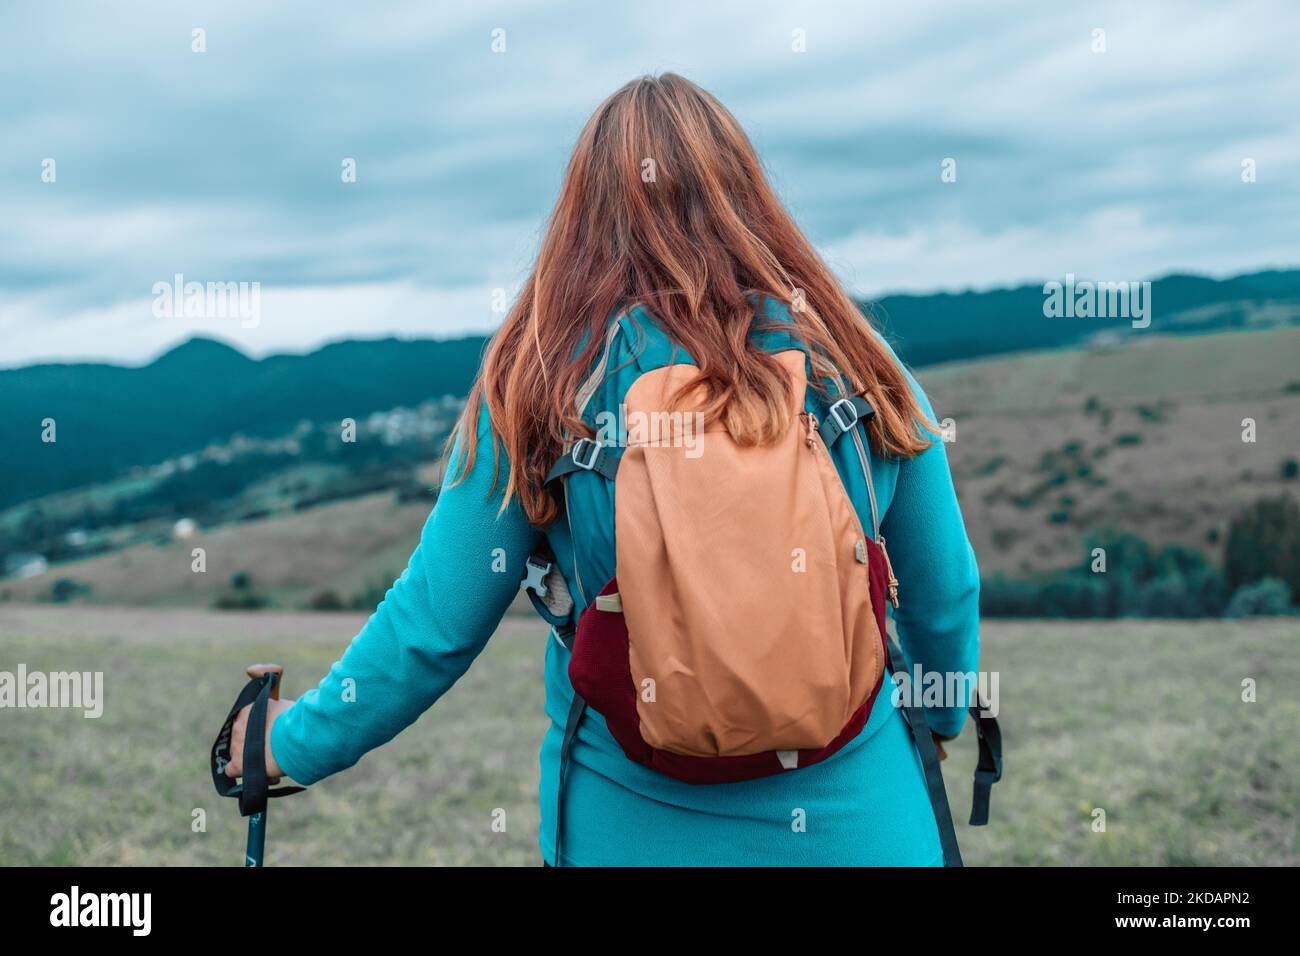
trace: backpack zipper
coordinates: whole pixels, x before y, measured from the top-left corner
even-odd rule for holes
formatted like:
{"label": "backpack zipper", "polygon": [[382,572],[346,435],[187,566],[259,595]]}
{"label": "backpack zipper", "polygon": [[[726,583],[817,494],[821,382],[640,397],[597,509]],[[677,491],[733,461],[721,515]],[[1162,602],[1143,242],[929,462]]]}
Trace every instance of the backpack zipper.
{"label": "backpack zipper", "polygon": [[883,535],[878,535],[877,541],[883,556],[888,576],[888,583],[887,587],[889,599],[894,609],[899,609],[898,591],[899,587],[899,582],[894,573]]}
{"label": "backpack zipper", "polygon": [[888,578],[887,588],[890,602],[895,609],[899,609],[899,582],[895,574],[889,557],[885,538],[880,527],[871,469],[862,438],[857,428],[852,435],[863,470],[869,496],[876,539],[885,562]]}

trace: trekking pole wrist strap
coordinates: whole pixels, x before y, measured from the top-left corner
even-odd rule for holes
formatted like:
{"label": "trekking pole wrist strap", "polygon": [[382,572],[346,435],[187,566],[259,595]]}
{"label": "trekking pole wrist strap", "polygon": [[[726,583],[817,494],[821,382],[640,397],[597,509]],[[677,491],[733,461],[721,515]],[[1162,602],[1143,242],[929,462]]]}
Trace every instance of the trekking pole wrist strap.
{"label": "trekking pole wrist strap", "polygon": [[[266,763],[266,731],[268,704],[272,691],[279,679],[279,673],[270,672],[248,681],[236,700],[212,747],[210,767],[215,788],[219,796],[238,798],[241,816],[249,816],[264,811],[268,799],[290,795],[307,789],[298,785],[270,789]],[[233,727],[240,710],[252,704],[245,734],[242,781],[237,781],[225,774],[225,769],[231,759],[230,746]]]}

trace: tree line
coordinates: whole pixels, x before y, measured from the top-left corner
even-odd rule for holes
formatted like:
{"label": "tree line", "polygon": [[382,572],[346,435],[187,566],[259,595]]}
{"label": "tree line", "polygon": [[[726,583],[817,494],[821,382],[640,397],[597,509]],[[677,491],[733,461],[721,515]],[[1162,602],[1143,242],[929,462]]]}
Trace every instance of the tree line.
{"label": "tree line", "polygon": [[1292,496],[1256,500],[1233,517],[1223,541],[1222,560],[1216,566],[1201,551],[1174,544],[1157,549],[1137,535],[1125,532],[1102,531],[1088,538],[1082,562],[1076,566],[1020,579],[995,574],[981,581],[981,613],[990,617],[1109,618],[1132,617],[1189,618],[1300,614],[1300,506]]}

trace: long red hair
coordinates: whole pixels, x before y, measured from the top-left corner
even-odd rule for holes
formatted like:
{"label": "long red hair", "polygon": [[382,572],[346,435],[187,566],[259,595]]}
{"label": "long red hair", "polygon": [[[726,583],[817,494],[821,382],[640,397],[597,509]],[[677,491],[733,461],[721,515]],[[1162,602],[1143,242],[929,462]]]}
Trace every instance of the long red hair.
{"label": "long red hair", "polygon": [[[581,132],[531,274],[490,345],[460,422],[462,451],[457,481],[472,467],[477,451],[477,422],[484,401],[492,423],[494,459],[499,440],[509,459],[503,507],[517,495],[531,523],[544,528],[558,516],[558,505],[544,487],[545,476],[571,436],[593,434],[577,414],[574,395],[592,367],[611,315],[641,303],[698,364],[707,393],[706,420],[721,420],[738,444],[762,444],[785,434],[789,427],[788,380],[776,360],[749,342],[757,294],[785,302],[821,376],[843,375],[853,393],[865,395],[878,412],[868,438],[878,454],[910,458],[930,445],[920,426],[928,424],[897,363],[779,202],[743,129],[718,99],[685,78],[669,73],[633,80],[602,102]],[[574,355],[585,334],[586,346],[577,360]]]}

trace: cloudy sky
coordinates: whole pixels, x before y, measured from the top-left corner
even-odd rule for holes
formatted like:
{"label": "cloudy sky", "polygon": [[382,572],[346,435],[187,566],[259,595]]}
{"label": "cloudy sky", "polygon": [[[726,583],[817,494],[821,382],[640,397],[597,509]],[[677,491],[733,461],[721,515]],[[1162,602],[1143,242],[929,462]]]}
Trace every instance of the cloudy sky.
{"label": "cloudy sky", "polygon": [[[789,208],[849,287],[860,294],[991,287],[1074,274],[1131,280],[1181,270],[1219,275],[1300,263],[1300,9],[1294,3],[790,2],[377,2],[372,4],[201,2],[88,3],[7,0],[0,9],[0,366],[93,357],[137,364],[195,333],[225,338],[248,352],[301,351],[341,337],[445,335],[494,327],[493,290],[519,287],[579,127],[603,97],[636,74],[674,69],[715,91],[748,128]],[[260,282],[258,322],[156,317],[152,286],[179,273],[188,281]],[[341,182],[341,163],[356,160],[357,182]],[[956,160],[956,183],[940,180],[944,159]],[[1244,159],[1254,160],[1257,182],[1242,183]],[[193,52],[195,28],[205,30],[206,52]],[[495,29],[504,30],[505,52],[492,52]]]}

